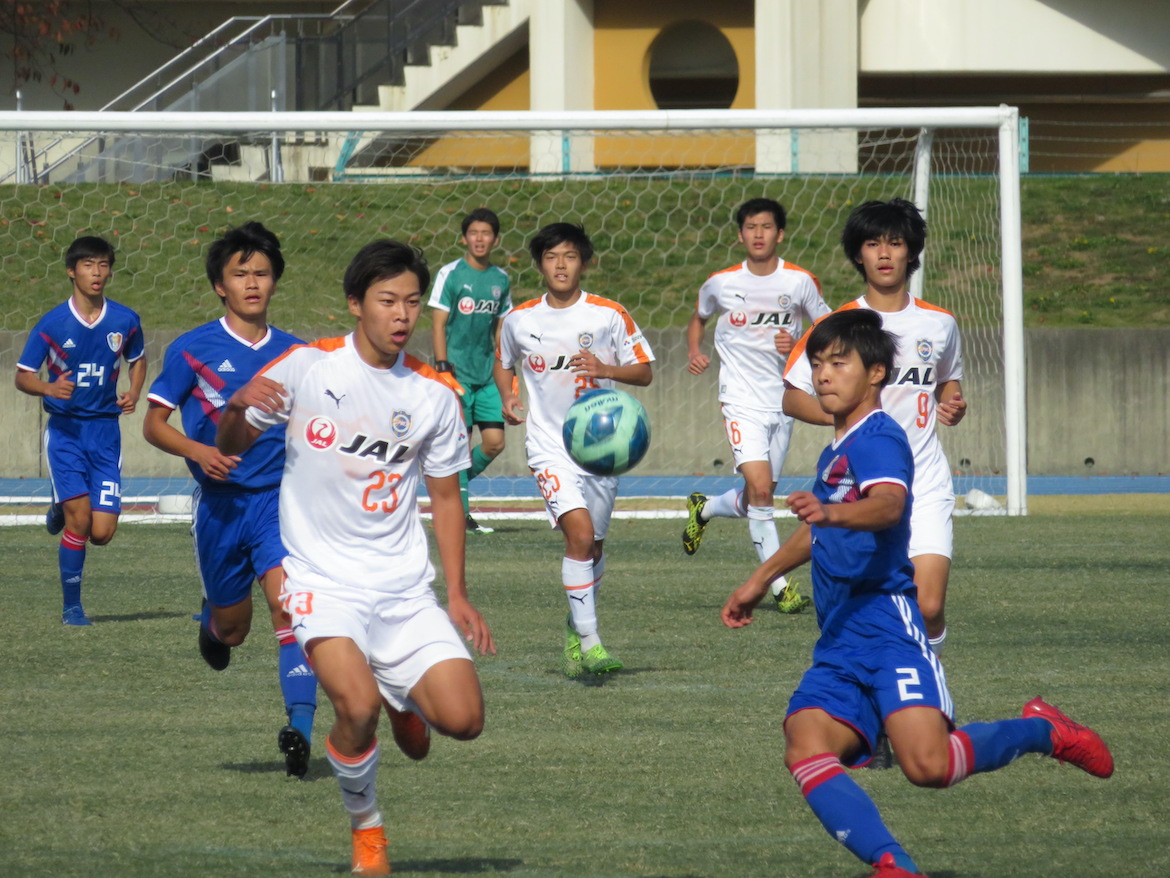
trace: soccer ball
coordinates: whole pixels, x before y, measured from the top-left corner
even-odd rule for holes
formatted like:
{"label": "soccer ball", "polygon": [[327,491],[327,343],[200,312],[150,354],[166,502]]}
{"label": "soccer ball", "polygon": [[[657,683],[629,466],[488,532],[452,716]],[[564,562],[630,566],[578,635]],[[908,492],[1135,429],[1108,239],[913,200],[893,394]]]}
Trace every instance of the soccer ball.
{"label": "soccer ball", "polygon": [[651,430],[646,410],[639,401],[624,391],[609,389],[597,389],[584,394],[573,403],[567,411],[562,430],[563,443],[569,454],[580,467],[595,475],[620,475],[633,467],[644,457],[650,444]]}

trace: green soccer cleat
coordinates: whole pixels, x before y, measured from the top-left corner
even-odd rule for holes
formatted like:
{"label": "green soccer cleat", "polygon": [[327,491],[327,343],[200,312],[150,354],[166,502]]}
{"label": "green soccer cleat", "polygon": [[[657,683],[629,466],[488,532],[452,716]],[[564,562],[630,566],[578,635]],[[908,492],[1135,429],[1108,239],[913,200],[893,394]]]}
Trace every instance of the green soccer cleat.
{"label": "green soccer cleat", "polygon": [[580,676],[584,669],[580,637],[572,625],[570,616],[566,622],[563,653],[561,661],[561,669],[567,678],[575,678]]}
{"label": "green soccer cleat", "polygon": [[585,669],[595,674],[603,674],[622,669],[624,665],[619,659],[609,654],[603,645],[598,643],[582,655],[582,664]]}
{"label": "green soccer cleat", "polygon": [[688,555],[695,555],[700,545],[707,522],[701,519],[701,513],[707,500],[706,496],[701,493],[696,492],[689,495],[687,499],[688,520],[683,533],[682,539],[684,551]]}
{"label": "green soccer cleat", "polygon": [[784,589],[773,595],[778,609],[782,614],[798,614],[811,604],[811,599],[800,594],[795,581],[790,581]]}

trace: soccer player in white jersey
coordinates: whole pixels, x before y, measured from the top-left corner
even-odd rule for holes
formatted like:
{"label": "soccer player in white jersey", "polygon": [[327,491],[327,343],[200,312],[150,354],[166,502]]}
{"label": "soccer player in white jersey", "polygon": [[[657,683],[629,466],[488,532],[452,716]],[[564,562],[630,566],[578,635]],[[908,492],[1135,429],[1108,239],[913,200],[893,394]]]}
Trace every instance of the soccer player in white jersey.
{"label": "soccer player in white jersey", "polygon": [[[735,217],[746,258],[742,263],[712,274],[699,290],[697,306],[687,326],[688,372],[701,376],[711,363],[701,347],[707,322],[717,316],[714,340],[719,357],[719,400],[736,470],[743,476],[743,484],[711,499],[696,491],[687,498],[688,520],[682,539],[685,553],[694,554],[700,546],[705,528],[712,517],[747,518],[750,537],[761,562],[774,553],[780,544],[774,521],[773,494],[785,460],[792,431],[792,419],[782,412],[784,362],[805,324],[829,313],[815,275],[778,257],[777,248],[784,238],[787,211],[773,199],[753,198],[739,207]],[[782,612],[798,613],[810,603],[793,585],[780,576],[772,585],[774,599]]]}
{"label": "soccer player in white jersey", "polygon": [[[952,517],[955,501],[950,468],[936,432],[936,423],[954,427],[964,416],[968,407],[960,386],[963,375],[960,337],[954,315],[908,294],[909,277],[919,269],[927,232],[926,222],[914,204],[898,197],[888,202],[870,201],[858,206],[848,217],[842,236],[843,251],[866,281],[866,293],[842,309],[869,308],[881,314],[884,329],[894,334],[898,342],[894,375],[881,394],[882,407],[906,430],[914,456],[913,513],[909,548],[918,600],[932,649],[940,653],[947,634],[944,610],[953,546]],[[798,343],[789,358],[785,375],[784,411],[800,420],[816,424],[832,424],[813,395],[811,372],[803,345]]]}
{"label": "soccer player in white jersey", "polygon": [[[280,494],[280,528],[288,553],[281,601],[337,716],[325,746],[352,825],[354,874],[389,875],[385,833],[374,791],[380,749],[375,734],[382,706],[386,705],[396,743],[410,758],[421,759],[430,747],[426,726],[459,740],[475,739],[483,729],[484,705],[476,671],[459,632],[481,653],[495,650],[489,628],[468,599],[464,573],[464,519],[457,476],[470,460],[458,397],[431,368],[403,351],[417,321],[430,273],[420,251],[395,241],[379,240],[361,249],[345,271],[344,290],[357,326],[352,334],[292,348],[232,396],[220,420],[216,444],[223,454],[240,454],[268,428],[286,424],[286,459]],[[430,586],[435,576],[417,503],[420,474],[426,481],[439,557],[447,585],[447,610],[443,610]]]}
{"label": "soccer player in white jersey", "polygon": [[[622,662],[609,653],[599,638],[596,603],[605,564],[604,547],[619,479],[589,474],[572,461],[562,443],[562,425],[568,407],[583,393],[621,383],[645,387],[652,381],[652,352],[634,321],[619,303],[582,291],[581,278],[595,251],[583,227],[562,222],[544,226],[528,246],[548,292],[515,308],[503,319],[495,375],[507,424],[526,423],[526,450],[529,463],[553,526],[561,530],[566,545],[560,574],[569,607],[561,669],[570,679],[587,672],[602,674],[623,668]],[[530,403],[527,419],[519,415],[523,407],[513,386],[518,371],[523,377]]]}

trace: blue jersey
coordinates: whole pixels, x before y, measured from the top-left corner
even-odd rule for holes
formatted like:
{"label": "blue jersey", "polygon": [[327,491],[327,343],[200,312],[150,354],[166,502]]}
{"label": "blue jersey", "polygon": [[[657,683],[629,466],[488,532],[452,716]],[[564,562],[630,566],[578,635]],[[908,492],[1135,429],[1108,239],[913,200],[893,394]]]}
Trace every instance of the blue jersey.
{"label": "blue jersey", "polygon": [[868,597],[899,594],[916,595],[908,549],[912,502],[913,456],[903,427],[884,412],[877,409],[851,428],[845,436],[827,446],[820,456],[813,493],[824,505],[861,501],[872,486],[884,483],[899,484],[907,490],[906,501],[898,524],[876,532],[815,525],[811,526],[814,600],[822,633],[832,632],[842,620],[836,616],[849,613]]}
{"label": "blue jersey", "polygon": [[[149,401],[173,410],[180,409],[184,433],[194,441],[213,446],[221,411],[232,395],[249,381],[267,364],[301,341],[290,334],[270,326],[265,337],[253,345],[229,329],[223,317],[186,332],[167,348],[161,372],[151,385],[148,396]],[[244,455],[225,483],[208,478],[198,465],[188,459],[187,464],[194,478],[206,489],[214,491],[230,487],[252,489],[271,487],[279,484],[284,464],[284,431],[282,427],[264,432]]]}
{"label": "blue jersey", "polygon": [[35,373],[48,361],[48,379],[51,383],[67,371],[75,386],[70,399],[43,398],[44,410],[51,414],[82,418],[117,416],[122,412],[117,403],[117,385],[122,359],[131,364],[145,355],[144,340],[140,319],[134,311],[107,298],[96,320],[90,324],[80,316],[70,298],[44,315],[33,329],[17,364],[19,370]]}

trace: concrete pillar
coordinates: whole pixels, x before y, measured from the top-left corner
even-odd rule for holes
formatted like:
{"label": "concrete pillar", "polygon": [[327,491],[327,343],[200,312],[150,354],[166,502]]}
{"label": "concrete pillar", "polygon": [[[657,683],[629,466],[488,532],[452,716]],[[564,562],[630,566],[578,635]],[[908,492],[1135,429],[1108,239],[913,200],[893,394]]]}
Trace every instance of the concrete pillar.
{"label": "concrete pillar", "polygon": [[[755,0],[756,108],[767,109],[857,108],[859,8],[857,0]],[[762,173],[852,172],[856,170],[856,136],[851,133],[821,133],[795,130],[788,132],[758,134],[756,170]]]}
{"label": "concrete pillar", "polygon": [[[529,22],[530,86],[530,106],[533,111],[590,110],[594,108],[594,74],[593,0],[540,0],[533,4]],[[585,172],[593,170],[592,136],[588,135],[563,135],[559,132],[533,134],[530,143],[530,171],[537,173]]]}

